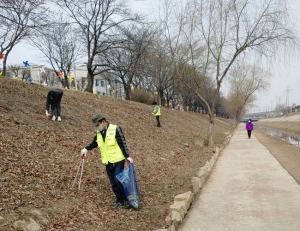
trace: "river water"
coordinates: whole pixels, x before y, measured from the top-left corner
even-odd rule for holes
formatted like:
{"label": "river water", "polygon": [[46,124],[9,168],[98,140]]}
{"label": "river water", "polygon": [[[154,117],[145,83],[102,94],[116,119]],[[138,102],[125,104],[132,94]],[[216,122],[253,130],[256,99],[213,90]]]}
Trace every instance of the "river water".
{"label": "river water", "polygon": [[290,135],[290,134],[283,133],[278,131],[277,130],[266,127],[259,125],[260,126],[255,125],[255,129],[256,128],[266,133],[275,137],[281,138],[283,140],[289,143],[298,146],[296,147],[300,147],[300,137]]}

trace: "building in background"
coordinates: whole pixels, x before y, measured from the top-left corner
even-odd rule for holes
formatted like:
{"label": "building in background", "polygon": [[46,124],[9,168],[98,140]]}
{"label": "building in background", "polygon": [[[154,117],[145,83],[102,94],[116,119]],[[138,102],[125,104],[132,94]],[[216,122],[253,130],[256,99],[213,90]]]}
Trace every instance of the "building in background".
{"label": "building in background", "polygon": [[[41,84],[45,86],[51,86],[60,88],[62,87],[61,80],[57,75],[55,71],[51,68],[45,67],[41,65],[34,64],[29,66],[9,66],[7,69],[7,76],[11,78],[29,82],[32,83]],[[115,76],[111,73],[106,73],[99,75],[95,75],[94,80],[93,93],[111,97],[120,98],[125,99],[125,94],[123,84],[115,78]],[[70,71],[70,76],[68,77],[70,88],[76,90],[80,91],[84,91],[87,85],[87,70],[86,65],[77,66]]]}
{"label": "building in background", "polygon": [[44,65],[40,65],[20,66],[12,65],[7,68],[6,76],[7,76],[14,79],[25,81],[32,83],[47,85],[48,86],[61,87],[61,83],[59,78],[57,78],[57,76],[53,69],[42,66]]}
{"label": "building in background", "polygon": [[[93,93],[96,94],[112,97],[125,99],[125,94],[123,85],[120,81],[116,79],[112,72],[106,72],[108,73],[103,73],[95,76],[94,79]],[[70,75],[74,80],[75,86],[71,85],[76,89],[83,92],[87,85],[87,70],[86,65],[80,65],[71,70]]]}

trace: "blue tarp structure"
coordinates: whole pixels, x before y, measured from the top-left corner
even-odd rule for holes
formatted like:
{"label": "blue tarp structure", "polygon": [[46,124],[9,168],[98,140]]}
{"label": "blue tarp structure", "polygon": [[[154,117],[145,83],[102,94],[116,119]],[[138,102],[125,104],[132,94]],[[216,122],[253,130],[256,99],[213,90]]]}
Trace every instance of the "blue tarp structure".
{"label": "blue tarp structure", "polygon": [[133,208],[138,209],[140,205],[140,196],[137,182],[136,180],[136,176],[133,163],[130,163],[127,168],[126,168],[116,176],[116,177],[123,186],[128,202]]}

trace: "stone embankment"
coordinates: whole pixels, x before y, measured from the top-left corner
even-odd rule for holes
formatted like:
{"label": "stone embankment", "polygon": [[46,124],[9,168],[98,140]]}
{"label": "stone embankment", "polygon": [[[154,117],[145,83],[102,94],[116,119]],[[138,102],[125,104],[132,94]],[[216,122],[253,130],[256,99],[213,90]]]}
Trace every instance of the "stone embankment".
{"label": "stone embankment", "polygon": [[227,139],[222,147],[216,147],[212,149],[213,154],[211,158],[207,161],[205,165],[199,169],[195,176],[191,178],[192,190],[175,196],[174,199],[174,203],[170,206],[168,215],[165,219],[167,229],[160,229],[154,231],[177,231],[178,227],[183,221],[189,210],[194,200],[195,196],[199,191],[202,187],[208,178],[212,169],[224,147],[227,145],[232,135],[227,134]]}
{"label": "stone embankment", "polygon": [[[193,191],[189,191],[174,197],[174,203],[170,206],[168,215],[165,219],[167,229],[160,229],[155,231],[176,231],[178,227],[183,221],[189,210],[194,200],[195,196],[203,186],[207,179],[222,150],[227,144],[232,136],[228,136],[228,140],[222,148],[214,148],[213,151],[214,153],[210,159],[204,166],[200,168],[195,177],[192,177],[191,182]],[[274,118],[270,118],[262,119],[254,124],[266,126],[294,133],[300,134],[300,127],[298,123],[300,122],[300,112]]]}

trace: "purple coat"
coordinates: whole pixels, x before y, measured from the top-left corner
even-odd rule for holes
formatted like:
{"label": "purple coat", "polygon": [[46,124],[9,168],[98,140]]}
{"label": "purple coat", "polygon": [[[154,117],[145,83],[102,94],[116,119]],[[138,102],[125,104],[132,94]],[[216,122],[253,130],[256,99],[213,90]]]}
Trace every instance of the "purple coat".
{"label": "purple coat", "polygon": [[246,125],[246,130],[253,130],[253,123],[251,122],[247,122]]}

